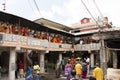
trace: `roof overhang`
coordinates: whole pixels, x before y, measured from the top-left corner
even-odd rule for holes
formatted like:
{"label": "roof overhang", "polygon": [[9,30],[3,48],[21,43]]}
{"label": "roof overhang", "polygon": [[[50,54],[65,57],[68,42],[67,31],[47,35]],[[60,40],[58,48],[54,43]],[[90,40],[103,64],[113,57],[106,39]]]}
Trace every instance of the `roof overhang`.
{"label": "roof overhang", "polygon": [[43,25],[49,28],[51,28],[63,30],[67,32],[68,32],[73,29],[69,27],[55,22],[44,18],[41,18],[34,21],[35,22],[39,24]]}

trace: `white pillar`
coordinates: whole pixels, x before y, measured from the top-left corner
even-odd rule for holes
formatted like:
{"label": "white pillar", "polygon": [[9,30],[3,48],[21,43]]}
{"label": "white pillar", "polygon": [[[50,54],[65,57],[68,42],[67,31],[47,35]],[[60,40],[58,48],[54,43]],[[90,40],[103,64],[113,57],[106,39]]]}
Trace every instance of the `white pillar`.
{"label": "white pillar", "polygon": [[62,53],[59,53],[59,60],[61,63],[62,57]]}
{"label": "white pillar", "polygon": [[113,51],[113,68],[115,68],[116,70],[117,66],[117,55],[116,51]]}
{"label": "white pillar", "polygon": [[44,73],[45,71],[44,67],[45,61],[44,60],[45,52],[40,52],[40,73]]}
{"label": "white pillar", "polygon": [[105,44],[103,39],[101,39],[100,42],[101,45],[100,50],[100,63],[101,67],[103,70],[104,76],[105,74],[105,78],[106,80],[107,68],[106,55]]}
{"label": "white pillar", "polygon": [[94,66],[94,54],[92,52],[90,55],[90,63],[92,69]]}
{"label": "white pillar", "polygon": [[10,48],[10,52],[9,63],[9,80],[15,80],[15,66],[16,54],[15,48]]}

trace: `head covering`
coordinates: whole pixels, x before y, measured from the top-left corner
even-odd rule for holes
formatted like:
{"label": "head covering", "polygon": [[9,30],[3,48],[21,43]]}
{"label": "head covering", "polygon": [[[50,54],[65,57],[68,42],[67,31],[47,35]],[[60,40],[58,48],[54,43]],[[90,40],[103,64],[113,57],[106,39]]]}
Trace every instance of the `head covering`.
{"label": "head covering", "polygon": [[78,57],[76,59],[77,61],[81,59],[82,58]]}

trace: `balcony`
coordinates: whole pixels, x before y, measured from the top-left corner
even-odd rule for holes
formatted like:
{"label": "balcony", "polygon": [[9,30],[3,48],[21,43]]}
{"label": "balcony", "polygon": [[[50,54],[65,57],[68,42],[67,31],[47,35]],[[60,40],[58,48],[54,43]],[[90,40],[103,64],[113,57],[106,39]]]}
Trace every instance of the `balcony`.
{"label": "balcony", "polygon": [[88,44],[81,44],[83,45],[79,44],[78,43],[75,47],[75,50],[78,51],[86,51],[99,50],[100,48],[100,43],[92,43]]}
{"label": "balcony", "polygon": [[48,40],[43,40],[35,38],[22,36],[18,35],[10,34],[0,33],[0,46],[3,47],[13,47],[18,48],[29,49],[33,50],[31,49],[36,50],[42,50],[57,51],[72,51],[73,49],[71,44],[66,44],[56,43],[48,42]]}
{"label": "balcony", "polygon": [[25,49],[36,50],[40,50],[55,51],[84,51],[99,50],[100,48],[100,44],[98,43],[84,44],[83,45],[79,44],[73,46],[72,44],[66,44],[56,43],[48,42],[48,40],[43,40],[35,38],[22,36],[18,35],[10,34],[0,33],[0,46],[3,47],[14,47],[18,49],[20,48]]}

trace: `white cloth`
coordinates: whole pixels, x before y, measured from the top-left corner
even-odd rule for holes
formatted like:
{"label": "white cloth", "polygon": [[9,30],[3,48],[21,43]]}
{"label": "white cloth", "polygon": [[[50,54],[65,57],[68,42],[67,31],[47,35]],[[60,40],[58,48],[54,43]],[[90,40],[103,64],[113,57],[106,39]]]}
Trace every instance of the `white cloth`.
{"label": "white cloth", "polygon": [[87,57],[86,62],[89,63],[90,61],[89,57],[88,59]]}

